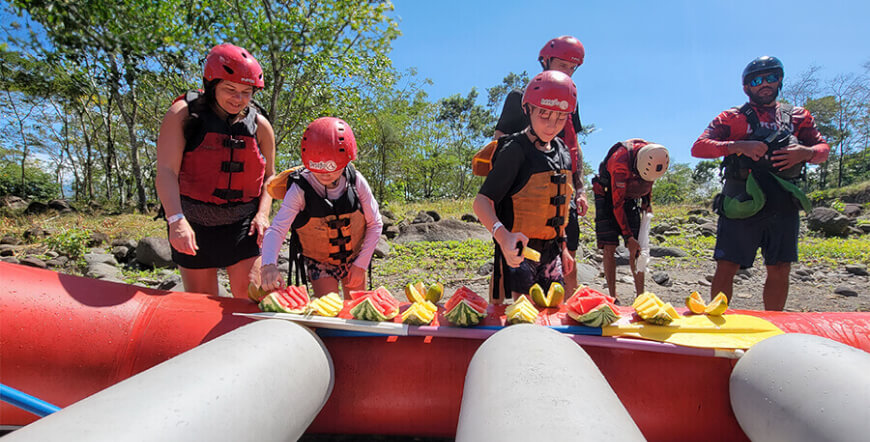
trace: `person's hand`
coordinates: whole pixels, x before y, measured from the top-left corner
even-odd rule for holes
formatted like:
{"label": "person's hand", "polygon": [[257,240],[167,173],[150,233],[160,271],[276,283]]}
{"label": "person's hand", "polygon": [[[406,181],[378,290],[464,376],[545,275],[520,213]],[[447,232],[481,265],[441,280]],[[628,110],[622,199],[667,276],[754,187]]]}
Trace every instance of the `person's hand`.
{"label": "person's hand", "polygon": [[365,276],[366,269],[359,267],[355,265],[350,265],[348,269],[348,273],[346,277],[346,285],[349,290],[363,290],[365,283]]}
{"label": "person's hand", "polygon": [[182,218],[179,220],[169,225],[169,242],[175,250],[181,253],[195,256],[198,249],[194,232],[186,218]]}
{"label": "person's hand", "polygon": [[587,196],[585,192],[580,192],[575,199],[576,207],[577,212],[578,216],[582,217],[586,214],[588,209],[588,205]]}
{"label": "person's hand", "polygon": [[767,145],[761,141],[751,140],[744,140],[740,141],[735,141],[731,146],[731,152],[744,155],[755,161],[757,161],[763,157],[767,152]]}
{"label": "person's hand", "polygon": [[780,170],[784,170],[812,159],[813,153],[812,148],[805,146],[796,144],[792,144],[784,148],[777,150],[771,155],[772,165]]}
{"label": "person's hand", "polygon": [[262,265],[261,272],[260,281],[262,289],[268,292],[284,287],[284,283],[276,264]]}
{"label": "person's hand", "polygon": [[562,250],[561,256],[562,262],[563,274],[569,274],[573,272],[575,265],[575,261],[567,247]]}
{"label": "person's hand", "polygon": [[523,233],[513,233],[508,231],[506,227],[501,227],[496,230],[494,237],[501,248],[506,262],[510,267],[515,268],[520,266],[524,259],[517,247],[517,242],[521,243],[522,247],[527,247],[528,239]]}
{"label": "person's hand", "polygon": [[263,238],[265,230],[269,227],[269,223],[270,224],[266,215],[262,213],[258,212],[254,217],[252,221],[249,229],[248,236],[253,236],[256,232],[257,236],[257,242],[260,247],[262,247]]}

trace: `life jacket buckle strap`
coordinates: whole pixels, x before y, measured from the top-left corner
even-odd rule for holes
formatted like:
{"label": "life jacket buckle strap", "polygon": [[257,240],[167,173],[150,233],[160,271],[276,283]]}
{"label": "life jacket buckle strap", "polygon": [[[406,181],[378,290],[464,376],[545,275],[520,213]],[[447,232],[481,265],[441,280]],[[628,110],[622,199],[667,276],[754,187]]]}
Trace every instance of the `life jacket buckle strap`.
{"label": "life jacket buckle strap", "polygon": [[339,237],[335,238],[330,238],[329,241],[330,245],[337,246],[342,246],[346,244],[350,243],[351,238],[349,237]]}
{"label": "life jacket buckle strap", "polygon": [[350,225],[350,218],[338,218],[332,220],[326,221],[327,226],[332,229],[338,229],[346,227]]}
{"label": "life jacket buckle strap", "polygon": [[564,195],[556,195],[558,196],[551,197],[550,202],[551,205],[558,206],[564,205],[566,202],[566,196]]}
{"label": "life jacket buckle strap", "polygon": [[228,148],[235,149],[243,149],[247,146],[244,140],[233,138],[231,135],[223,140],[223,146]]}
{"label": "life jacket buckle strap", "polygon": [[221,172],[228,173],[239,173],[244,171],[244,162],[230,161],[225,161],[221,163]]}
{"label": "life jacket buckle strap", "polygon": [[215,189],[212,194],[214,196],[221,199],[229,201],[232,200],[239,199],[243,197],[243,191],[236,189]]}
{"label": "life jacket buckle strap", "polygon": [[566,184],[567,182],[567,175],[563,173],[557,173],[552,175],[551,174],[550,179],[551,183],[558,184]]}
{"label": "life jacket buckle strap", "polygon": [[555,227],[563,225],[565,221],[565,217],[561,216],[554,216],[556,217],[549,218],[547,221],[546,225],[548,226]]}

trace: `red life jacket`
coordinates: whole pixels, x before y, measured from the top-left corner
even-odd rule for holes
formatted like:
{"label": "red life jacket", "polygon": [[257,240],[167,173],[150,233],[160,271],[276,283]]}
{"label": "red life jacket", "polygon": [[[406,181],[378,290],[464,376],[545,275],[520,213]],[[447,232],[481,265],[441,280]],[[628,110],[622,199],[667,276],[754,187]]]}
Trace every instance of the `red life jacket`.
{"label": "red life jacket", "polygon": [[[249,106],[245,117],[241,120],[231,124],[219,117],[210,109],[197,116],[202,122],[200,130],[187,139],[179,174],[179,186],[181,195],[200,201],[214,204],[243,203],[259,198],[262,190],[266,161],[260,150],[256,139],[258,114],[254,106]],[[201,95],[198,91],[189,91],[183,98],[189,105]]]}

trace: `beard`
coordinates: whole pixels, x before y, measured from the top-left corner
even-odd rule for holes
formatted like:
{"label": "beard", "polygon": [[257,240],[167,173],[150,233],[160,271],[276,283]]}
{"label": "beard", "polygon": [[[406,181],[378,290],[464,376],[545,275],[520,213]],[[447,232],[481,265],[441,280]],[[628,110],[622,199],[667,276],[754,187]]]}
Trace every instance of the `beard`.
{"label": "beard", "polygon": [[779,91],[778,88],[774,90],[774,93],[768,96],[760,96],[759,94],[753,93],[750,91],[746,92],[750,99],[750,102],[761,105],[768,105],[774,102],[778,96]]}

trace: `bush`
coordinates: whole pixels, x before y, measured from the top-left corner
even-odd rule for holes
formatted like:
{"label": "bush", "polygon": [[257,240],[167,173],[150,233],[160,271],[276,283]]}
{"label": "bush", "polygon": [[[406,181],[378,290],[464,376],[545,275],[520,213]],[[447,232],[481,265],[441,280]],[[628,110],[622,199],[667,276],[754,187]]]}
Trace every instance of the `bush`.
{"label": "bush", "polygon": [[80,258],[87,250],[87,243],[91,237],[91,232],[87,230],[71,229],[66,229],[58,233],[45,238],[44,243],[53,250],[57,252],[65,255],[72,259]]}
{"label": "bush", "polygon": [[20,165],[9,161],[0,161],[0,196],[7,195],[17,195],[26,198],[41,200],[47,200],[55,198],[59,195],[60,190],[58,185],[55,181],[54,175],[45,172],[41,169],[37,167],[29,165],[25,167],[25,174],[26,188],[21,189],[21,169]]}

